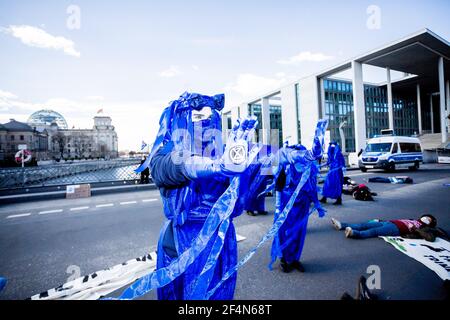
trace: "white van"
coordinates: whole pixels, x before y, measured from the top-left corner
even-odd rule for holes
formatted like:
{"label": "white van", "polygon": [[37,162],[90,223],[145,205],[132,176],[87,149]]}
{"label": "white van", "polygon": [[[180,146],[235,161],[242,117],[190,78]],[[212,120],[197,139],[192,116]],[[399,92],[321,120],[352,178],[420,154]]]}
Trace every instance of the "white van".
{"label": "white van", "polygon": [[383,169],[387,171],[395,171],[395,169],[403,168],[407,168],[411,170],[417,170],[423,162],[423,154],[419,138],[389,135],[381,135],[368,140],[366,148],[359,157],[358,165],[361,171],[365,172],[369,169]]}

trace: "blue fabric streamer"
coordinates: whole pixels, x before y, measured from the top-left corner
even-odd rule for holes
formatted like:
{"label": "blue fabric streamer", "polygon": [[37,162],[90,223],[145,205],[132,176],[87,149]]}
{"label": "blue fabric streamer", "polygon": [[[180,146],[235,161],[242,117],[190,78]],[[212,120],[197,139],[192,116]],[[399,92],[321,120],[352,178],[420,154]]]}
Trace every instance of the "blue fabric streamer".
{"label": "blue fabric streamer", "polygon": [[186,269],[193,263],[206,247],[213,236],[219,225],[224,225],[228,227],[230,217],[234,209],[237,197],[239,185],[239,177],[235,177],[226,191],[218,200],[209,214],[199,234],[193,242],[191,247],[185,251],[167,267],[159,269],[141,278],[123,292],[118,300],[128,300],[137,298],[149,292],[154,289],[163,287],[173,281],[178,277],[183,274]]}

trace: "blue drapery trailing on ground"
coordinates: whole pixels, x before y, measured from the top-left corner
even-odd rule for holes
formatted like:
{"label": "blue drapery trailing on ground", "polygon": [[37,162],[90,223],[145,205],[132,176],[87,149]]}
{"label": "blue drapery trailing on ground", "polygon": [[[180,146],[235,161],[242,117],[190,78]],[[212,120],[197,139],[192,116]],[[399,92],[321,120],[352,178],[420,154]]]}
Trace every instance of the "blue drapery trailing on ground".
{"label": "blue drapery trailing on ground", "polygon": [[341,197],[342,193],[342,189],[344,176],[345,164],[345,160],[338,144],[334,142],[330,144],[327,152],[328,156],[327,165],[329,166],[329,170],[324,183],[322,194],[324,197],[334,199]]}

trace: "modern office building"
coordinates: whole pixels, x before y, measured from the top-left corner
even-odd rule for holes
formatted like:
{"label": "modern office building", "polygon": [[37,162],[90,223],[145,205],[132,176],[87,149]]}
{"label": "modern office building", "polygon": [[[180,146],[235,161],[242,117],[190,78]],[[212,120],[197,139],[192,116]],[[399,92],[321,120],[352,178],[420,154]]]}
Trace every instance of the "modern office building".
{"label": "modern office building", "polygon": [[[257,116],[263,129],[258,137],[264,144],[282,143],[286,141],[290,144],[301,143],[307,146],[311,145],[317,120],[321,118],[329,118],[330,139],[343,144],[341,137],[344,138],[345,151],[349,153],[356,152],[365,147],[366,139],[372,137],[383,129],[393,129],[397,135],[418,135],[428,145],[424,148],[448,147],[449,134],[450,87],[450,43],[429,30],[425,29],[414,34],[297,81],[254,98],[228,110],[223,116],[223,126],[228,129],[236,118],[251,114]],[[381,83],[368,83],[363,81],[363,64],[385,69],[386,80]],[[346,70],[352,75],[347,80],[337,76]],[[403,76],[391,81],[394,70]]]}

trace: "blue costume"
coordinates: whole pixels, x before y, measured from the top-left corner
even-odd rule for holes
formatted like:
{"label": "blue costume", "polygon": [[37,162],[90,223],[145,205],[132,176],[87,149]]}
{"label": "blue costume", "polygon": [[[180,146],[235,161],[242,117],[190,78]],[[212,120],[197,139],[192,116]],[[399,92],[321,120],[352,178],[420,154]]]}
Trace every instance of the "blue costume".
{"label": "blue costume", "polygon": [[[120,299],[133,299],[142,295],[153,289],[158,289],[158,299],[184,300],[219,299],[227,300],[233,298],[236,278],[234,274],[215,288],[229,269],[237,264],[237,246],[233,218],[242,213],[242,200],[245,189],[240,187],[240,177],[259,151],[257,146],[248,152],[248,142],[257,124],[256,118],[242,120],[232,129],[225,151],[221,140],[222,134],[220,112],[224,105],[224,95],[217,95],[212,97],[191,93],[184,93],[179,99],[174,101],[164,111],[160,121],[160,129],[152,150],[146,161],[136,171],[141,171],[150,166],[152,178],[160,190],[165,215],[167,219],[161,231],[157,251],[157,267],[154,272],[143,277],[123,292]],[[210,108],[210,116],[200,121],[195,121],[196,113]],[[232,155],[240,164],[228,162]],[[207,294],[214,287],[214,295]],[[239,161],[243,156],[245,161]]]}
{"label": "blue costume", "polygon": [[345,160],[338,144],[334,142],[330,144],[327,154],[328,154],[327,166],[329,166],[329,170],[325,181],[322,193],[323,197],[321,201],[326,203],[326,198],[330,198],[339,200],[335,203],[340,205],[341,201],[342,189],[344,180]]}
{"label": "blue costume", "polygon": [[312,203],[315,209],[319,211],[319,216],[323,217],[325,213],[321,207],[317,197],[317,179],[318,169],[317,160],[321,159],[324,135],[327,125],[327,121],[325,120],[318,123],[312,149],[308,151],[303,145],[290,146],[282,148],[278,155],[279,159],[279,163],[276,175],[276,208],[274,220],[275,225],[282,215],[286,214],[286,209],[291,208],[283,223],[275,236],[273,241],[271,254],[272,258],[271,264],[280,258],[283,271],[288,272],[295,269],[303,272],[303,268],[299,261],[301,256],[306,234],[308,219],[312,211],[310,207]]}

